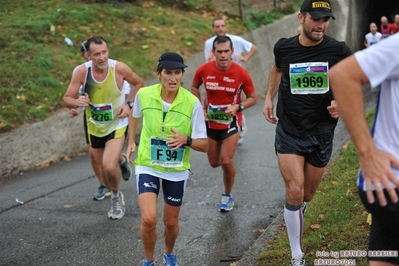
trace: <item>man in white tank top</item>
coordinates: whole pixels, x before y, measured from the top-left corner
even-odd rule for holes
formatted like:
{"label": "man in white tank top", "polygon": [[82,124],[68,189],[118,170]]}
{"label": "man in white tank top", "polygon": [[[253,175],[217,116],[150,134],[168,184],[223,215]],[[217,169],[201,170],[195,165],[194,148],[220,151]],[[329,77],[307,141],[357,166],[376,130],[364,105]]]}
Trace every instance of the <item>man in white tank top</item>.
{"label": "man in white tank top", "polygon": [[[131,114],[131,110],[136,93],[143,85],[142,79],[125,64],[108,58],[108,45],[105,39],[101,37],[96,36],[91,38],[87,42],[87,48],[90,61],[79,66],[76,70],[65,94],[63,98],[64,105],[70,108],[87,107],[89,112],[87,112],[87,123],[89,139],[90,144],[93,149],[93,156],[99,167],[105,185],[111,192],[111,208],[107,215],[111,219],[120,219],[125,215],[124,197],[122,193],[119,189],[120,178],[122,174],[126,174],[121,171],[118,161],[124,144],[127,131],[127,117]],[[129,98],[127,103],[125,103],[125,96],[122,91],[122,87],[125,80],[134,86],[134,88]],[[82,94],[77,98],[81,85],[84,89]],[[130,168],[125,157],[123,163]]]}

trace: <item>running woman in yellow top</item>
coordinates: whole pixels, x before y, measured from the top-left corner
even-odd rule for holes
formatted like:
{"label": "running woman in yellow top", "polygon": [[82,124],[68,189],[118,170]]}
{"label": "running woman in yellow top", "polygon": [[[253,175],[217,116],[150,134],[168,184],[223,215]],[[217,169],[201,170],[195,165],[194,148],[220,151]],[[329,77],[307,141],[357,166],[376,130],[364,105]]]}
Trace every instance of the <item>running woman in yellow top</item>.
{"label": "running woman in yellow top", "polygon": [[[95,160],[98,164],[106,186],[111,192],[111,208],[107,215],[111,219],[120,219],[125,215],[124,198],[122,192],[119,191],[119,186],[121,171],[119,167],[118,160],[124,144],[127,131],[128,117],[133,106],[133,101],[138,89],[143,86],[143,80],[136,74],[125,64],[108,58],[109,53],[107,41],[104,38],[96,36],[91,38],[87,42],[88,54],[90,60],[77,68],[73,77],[63,98],[64,104],[68,108],[88,107],[87,116],[89,141],[93,149]],[[125,105],[125,96],[122,90],[124,80],[135,86]],[[80,86],[83,86],[83,94],[77,98]]]}

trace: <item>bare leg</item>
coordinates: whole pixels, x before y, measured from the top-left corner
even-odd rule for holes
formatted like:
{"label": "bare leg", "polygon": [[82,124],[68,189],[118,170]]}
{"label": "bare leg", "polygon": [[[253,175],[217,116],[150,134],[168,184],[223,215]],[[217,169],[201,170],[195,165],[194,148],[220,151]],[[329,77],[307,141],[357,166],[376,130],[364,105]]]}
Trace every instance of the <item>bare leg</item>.
{"label": "bare leg", "polygon": [[302,203],[310,201],[313,197],[321,180],[322,176],[324,172],[324,168],[318,168],[306,163],[304,157],[302,156],[291,154],[277,154],[279,166],[281,173],[285,182],[286,190],[286,203],[284,215],[285,220],[292,254],[292,258],[301,258],[303,254],[301,246],[302,242],[302,237],[304,218],[300,208]]}
{"label": "bare leg", "polygon": [[138,200],[139,198],[139,204],[141,211],[142,216],[141,221],[140,231],[143,245],[144,253],[147,260],[154,261],[154,252],[157,235],[156,224],[157,226],[157,194],[151,192],[147,192],[139,195]]}
{"label": "bare leg", "polygon": [[277,154],[279,167],[281,173],[285,182],[286,192],[286,202],[294,206],[300,205],[304,200],[304,166],[305,162],[304,161],[304,157],[292,154]]}
{"label": "bare leg", "polygon": [[165,227],[164,228],[165,247],[164,254],[173,252],[174,245],[179,233],[179,224],[178,222],[181,206],[172,206],[165,203],[164,208],[163,219]]}
{"label": "bare leg", "polygon": [[308,163],[305,163],[305,170],[304,195],[304,201],[307,202],[311,201],[314,196],[319,185],[322,179],[322,177],[324,173],[324,167],[315,167]]}
{"label": "bare leg", "polygon": [[208,137],[209,145],[209,149],[207,153],[209,162],[212,167],[215,168],[222,165],[223,173],[223,178],[225,193],[230,194],[232,190],[234,184],[236,171],[234,164],[234,156],[239,136],[239,132],[227,138],[220,142],[212,139]]}
{"label": "bare leg", "polygon": [[100,184],[103,184],[104,182],[101,170],[100,171],[100,166],[96,161],[94,156],[93,149],[89,143],[88,147],[89,155],[92,168]]}
{"label": "bare leg", "polygon": [[121,173],[120,168],[118,163],[123,146],[125,139],[124,135],[121,138],[109,140],[106,144],[103,155],[103,165],[105,173],[105,177],[104,181],[107,188],[112,191],[119,191],[119,186]]}
{"label": "bare leg", "polygon": [[208,160],[211,166],[211,167],[216,168],[220,166],[221,164],[221,142],[219,142],[210,138],[208,138],[209,146],[208,153],[207,151]]}
{"label": "bare leg", "polygon": [[221,163],[223,171],[224,191],[225,189],[224,193],[231,194],[233,187],[235,181],[236,169],[234,165],[234,157],[236,148],[240,134],[238,133],[227,138],[222,141],[221,154]]}

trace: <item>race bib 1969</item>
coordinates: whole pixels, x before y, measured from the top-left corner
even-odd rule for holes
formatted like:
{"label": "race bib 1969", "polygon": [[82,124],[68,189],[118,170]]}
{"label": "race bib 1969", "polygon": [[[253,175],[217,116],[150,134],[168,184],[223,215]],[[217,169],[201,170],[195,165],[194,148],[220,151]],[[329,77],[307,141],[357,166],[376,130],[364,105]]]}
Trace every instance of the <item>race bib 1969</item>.
{"label": "race bib 1969", "polygon": [[328,70],[328,62],[313,62],[311,63],[305,63],[291,64],[289,65],[290,87],[292,94],[324,94],[329,91],[329,82],[327,74]]}
{"label": "race bib 1969", "polygon": [[151,164],[169,168],[174,167],[179,167],[183,166],[183,160],[185,151],[185,147],[181,147],[176,150],[172,150],[166,143],[167,140],[164,139],[151,137],[150,153]]}

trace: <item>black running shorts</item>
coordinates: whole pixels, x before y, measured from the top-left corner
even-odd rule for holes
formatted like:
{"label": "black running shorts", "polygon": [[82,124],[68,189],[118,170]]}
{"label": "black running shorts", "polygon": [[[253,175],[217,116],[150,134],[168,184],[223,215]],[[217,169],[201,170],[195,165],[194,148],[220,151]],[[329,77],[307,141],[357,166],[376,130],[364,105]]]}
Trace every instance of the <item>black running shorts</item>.
{"label": "black running shorts", "polygon": [[328,163],[331,157],[334,132],[323,133],[307,137],[299,137],[291,134],[283,130],[282,126],[278,122],[276,127],[275,144],[275,149],[276,153],[283,154],[295,154],[300,156],[304,156],[306,162],[316,167],[325,167]]}
{"label": "black running shorts", "polygon": [[[384,190],[385,196],[388,202],[386,206],[382,207],[380,205],[375,191],[373,192],[375,201],[372,205],[367,200],[366,192],[359,189],[359,195],[362,202],[365,207],[372,215],[372,223],[370,229],[368,259],[370,261],[382,261],[391,263],[399,266],[399,258],[398,254],[399,250],[399,202],[395,203],[392,202],[387,192]],[[398,189],[395,193],[399,194]]]}
{"label": "black running shorts", "polygon": [[89,134],[89,138],[90,142],[92,148],[101,148],[105,147],[105,143],[110,140],[117,138],[119,138],[124,135],[126,136],[127,134],[127,127],[123,127],[123,128],[118,129],[105,136],[101,137],[99,137],[92,135]]}
{"label": "black running shorts", "polygon": [[235,134],[240,132],[242,130],[235,126],[228,129],[222,130],[210,129],[209,127],[209,123],[206,123],[207,129],[207,136],[212,139],[216,141],[221,141]]}

